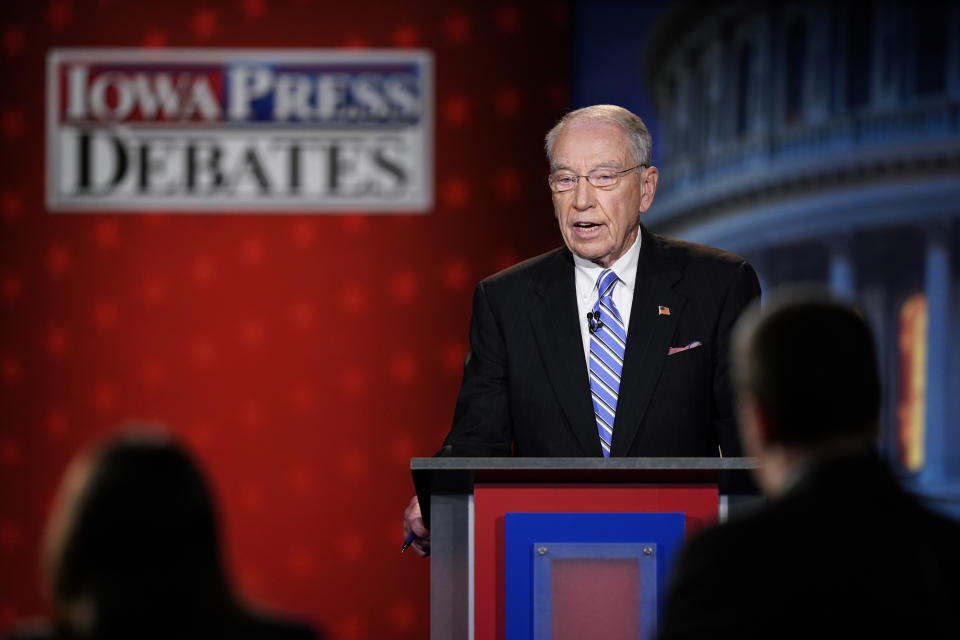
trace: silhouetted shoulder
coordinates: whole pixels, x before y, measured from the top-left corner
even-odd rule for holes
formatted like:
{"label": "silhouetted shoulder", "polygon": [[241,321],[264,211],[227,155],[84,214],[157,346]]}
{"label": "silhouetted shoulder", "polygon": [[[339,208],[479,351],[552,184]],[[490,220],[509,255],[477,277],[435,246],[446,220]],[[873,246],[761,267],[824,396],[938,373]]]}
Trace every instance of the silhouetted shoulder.
{"label": "silhouetted shoulder", "polygon": [[57,640],[61,638],[67,640],[66,636],[58,635],[54,632],[50,624],[42,620],[28,620],[18,624],[7,632],[7,634],[2,636],[3,640]]}
{"label": "silhouetted shoulder", "polygon": [[[661,640],[700,637],[817,637],[818,630],[833,629],[832,637],[952,637],[960,626],[960,552],[956,551],[960,525],[927,510],[902,490],[876,454],[824,461],[804,475],[790,490],[758,510],[697,534],[688,542],[675,566],[661,634]],[[790,630],[771,634],[785,620],[791,620]],[[883,562],[895,545],[897,562]]]}
{"label": "silhouetted shoulder", "polygon": [[235,637],[241,640],[323,640],[323,635],[316,632],[316,630],[305,622],[301,622],[291,618],[280,618],[257,612],[247,614],[240,629]]}
{"label": "silhouetted shoulder", "polygon": [[[205,624],[198,628],[187,626],[171,629],[169,625],[162,624],[151,627],[144,625],[142,629],[132,632],[137,638],[149,640],[176,637],[180,640],[206,640],[212,638],[229,638],[233,640],[325,640],[324,634],[318,632],[308,623],[289,618],[281,618],[261,613],[245,612],[228,622]],[[61,630],[54,630],[50,624],[41,620],[20,623],[6,635],[2,640],[88,640]],[[111,634],[105,640],[113,639],[118,634]]]}

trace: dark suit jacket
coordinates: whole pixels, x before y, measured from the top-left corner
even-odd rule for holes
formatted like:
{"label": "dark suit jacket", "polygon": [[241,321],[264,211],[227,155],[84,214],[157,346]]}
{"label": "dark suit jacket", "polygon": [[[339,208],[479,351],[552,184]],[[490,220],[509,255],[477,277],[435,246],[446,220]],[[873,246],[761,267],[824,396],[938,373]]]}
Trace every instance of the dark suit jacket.
{"label": "dark suit jacket", "polygon": [[[760,291],[755,271],[741,258],[709,247],[665,238],[641,228],[642,239],[611,451],[612,456],[716,456],[721,445],[725,456],[741,455],[730,398],[728,349],[731,327],[743,309]],[[601,456],[580,329],[572,254],[564,247],[518,264],[484,280],[476,287],[470,333],[471,350],[467,358],[452,429],[445,440],[456,456],[507,456],[529,456]],[[668,349],[700,340],[702,346],[668,356]]]}
{"label": "dark suit jacket", "polygon": [[943,638],[960,636],[960,525],[928,512],[900,489],[882,461],[874,454],[832,460],[812,469],[783,496],[747,516],[705,532],[690,541],[676,565],[659,640],[742,637],[749,638]]}

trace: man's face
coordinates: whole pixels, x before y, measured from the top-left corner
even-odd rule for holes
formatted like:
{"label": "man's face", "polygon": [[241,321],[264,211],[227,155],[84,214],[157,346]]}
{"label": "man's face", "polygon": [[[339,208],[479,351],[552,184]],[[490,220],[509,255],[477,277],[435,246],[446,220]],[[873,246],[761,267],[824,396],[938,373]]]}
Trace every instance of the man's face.
{"label": "man's face", "polygon": [[[565,244],[576,255],[607,268],[628,250],[635,240],[639,226],[639,214],[647,210],[652,203],[657,181],[657,168],[636,168],[641,179],[632,171],[621,176],[619,182],[611,188],[598,188],[591,185],[586,178],[580,178],[575,187],[569,191],[552,193],[555,212]],[[584,119],[575,120],[564,127],[555,139],[551,164],[551,173],[571,173],[582,176],[599,169],[618,171],[634,167],[637,163],[627,134],[617,126],[608,122]]]}

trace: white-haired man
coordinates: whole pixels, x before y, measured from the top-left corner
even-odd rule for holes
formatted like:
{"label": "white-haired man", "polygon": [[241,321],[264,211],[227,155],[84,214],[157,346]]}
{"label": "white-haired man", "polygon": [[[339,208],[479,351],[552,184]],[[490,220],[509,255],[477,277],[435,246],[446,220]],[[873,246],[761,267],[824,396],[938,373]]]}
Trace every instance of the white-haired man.
{"label": "white-haired man", "polygon": [[[485,279],[476,287],[470,334],[470,348],[452,427],[444,443],[445,450],[456,456],[740,456],[730,397],[727,353],[730,329],[746,305],[761,293],[755,271],[742,258],[705,246],[673,240],[648,232],[639,219],[653,204],[659,173],[651,163],[651,137],[642,119],[620,106],[597,105],[570,112],[545,137],[554,210],[565,245]],[[415,550],[423,556],[430,544],[415,497],[405,512],[404,531],[416,533]]]}

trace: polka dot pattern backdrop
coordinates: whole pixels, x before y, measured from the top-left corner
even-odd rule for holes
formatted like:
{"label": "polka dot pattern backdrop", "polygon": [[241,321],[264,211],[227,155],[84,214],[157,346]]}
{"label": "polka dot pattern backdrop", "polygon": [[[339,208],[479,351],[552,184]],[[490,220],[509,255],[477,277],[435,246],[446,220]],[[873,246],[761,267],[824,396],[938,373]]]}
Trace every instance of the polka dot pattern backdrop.
{"label": "polka dot pattern backdrop", "polygon": [[[54,491],[71,455],[128,419],[160,421],[177,431],[202,462],[219,499],[231,573],[247,596],[322,623],[333,638],[426,638],[429,618],[429,563],[399,551],[401,513],[412,492],[408,459],[435,452],[449,426],[465,353],[473,284],[482,277],[559,243],[545,181],[542,135],[566,108],[567,12],[564,3],[416,2],[364,0],[347,3],[277,0],[132,2],[128,0],[6,1],[0,11],[2,169],[0,183],[0,632],[23,617],[48,613],[38,576],[39,539]],[[52,214],[44,211],[44,63],[48,49],[65,46],[169,47],[426,48],[435,54],[435,209],[426,215],[309,215]]]}

